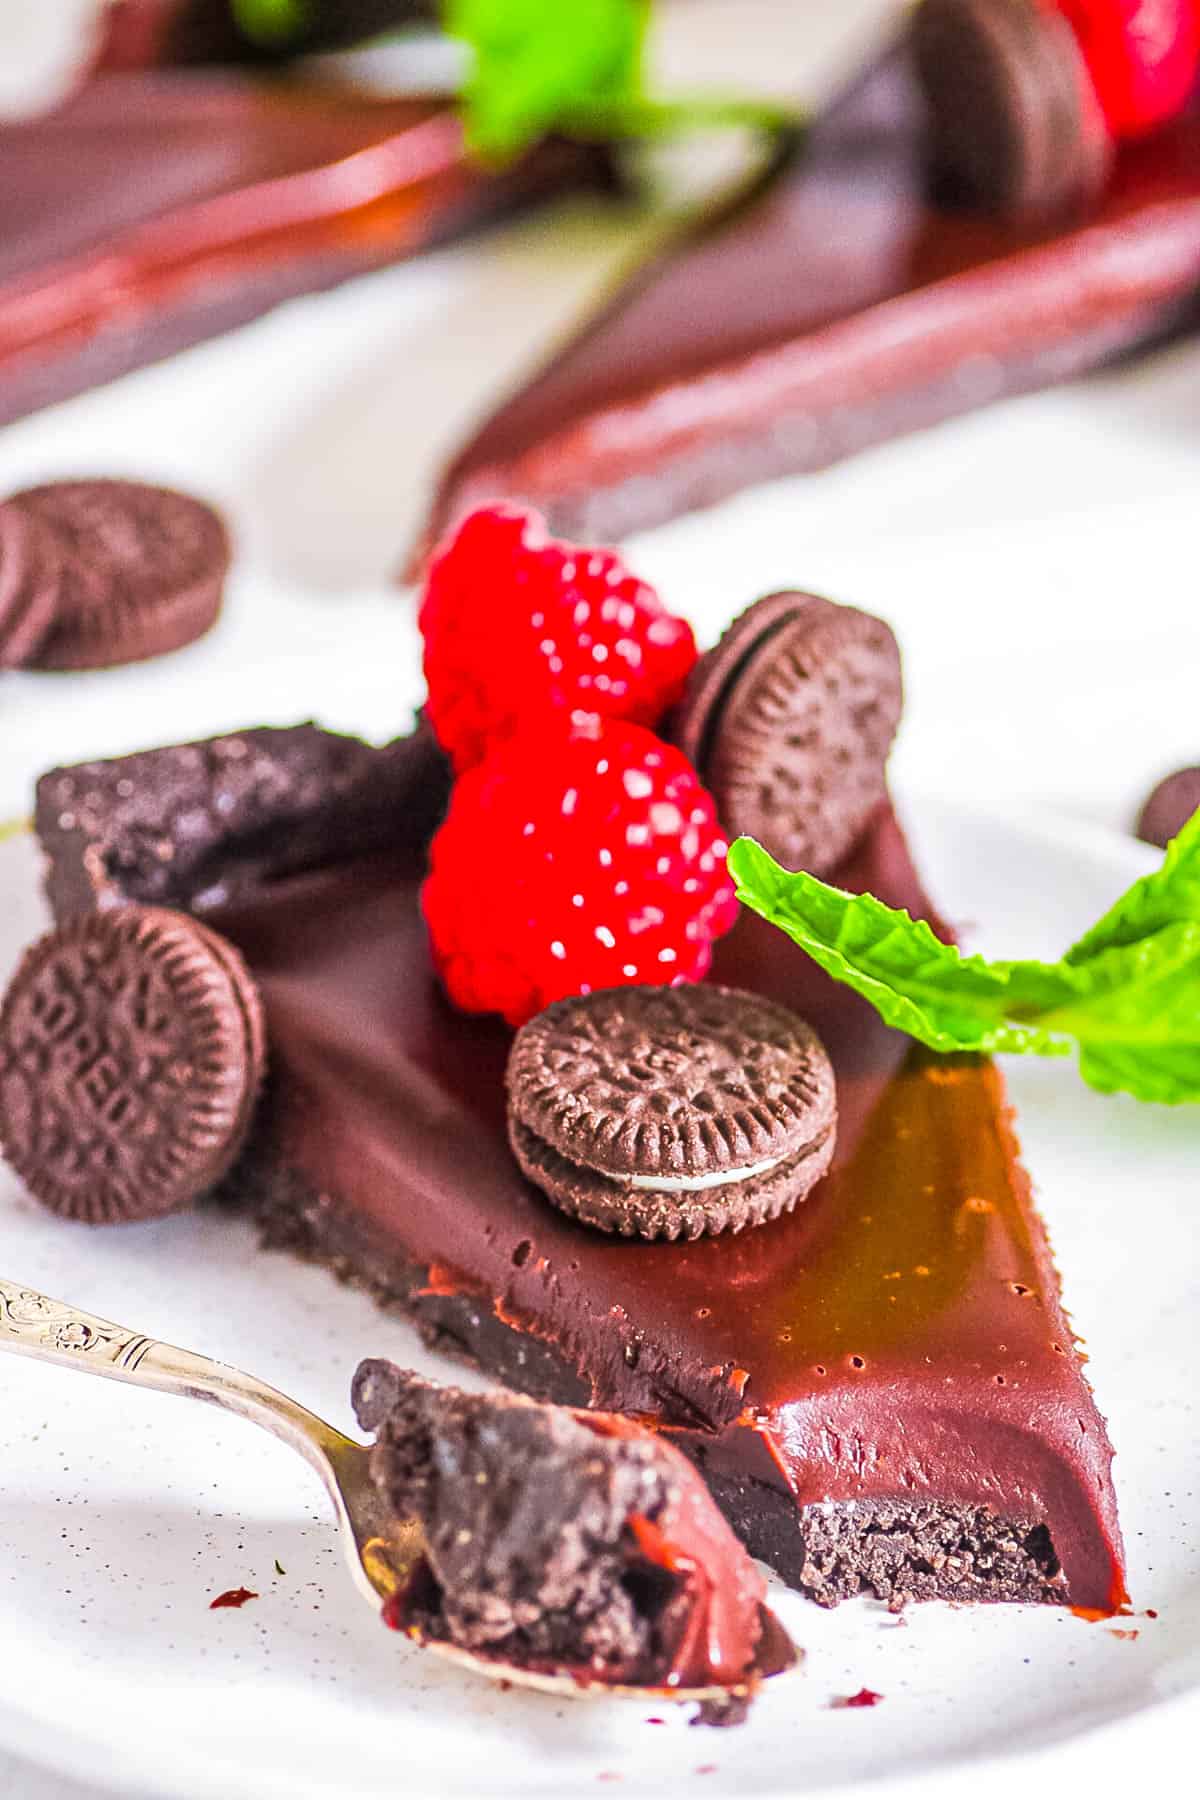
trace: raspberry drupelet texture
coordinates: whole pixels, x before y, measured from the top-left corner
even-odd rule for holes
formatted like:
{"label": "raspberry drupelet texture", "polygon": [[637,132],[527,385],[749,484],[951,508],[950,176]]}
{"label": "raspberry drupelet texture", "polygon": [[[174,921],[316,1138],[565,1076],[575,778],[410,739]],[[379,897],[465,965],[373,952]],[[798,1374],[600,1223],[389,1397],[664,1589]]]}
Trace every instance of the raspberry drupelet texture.
{"label": "raspberry drupelet texture", "polygon": [[622,718],[652,727],[677,700],[697,656],[691,626],[665,610],[652,588],[631,574],[615,551],[574,546],[549,538],[537,514],[509,506],[495,506],[472,513],[439,551],[430,568],[420,611],[430,723],[460,774],[525,723],[553,713]]}
{"label": "raspberry drupelet texture", "polygon": [[683,754],[638,725],[594,719],[518,735],[500,746],[455,785],[447,819],[434,839],[423,905],[436,965],[452,1002],[468,1012],[497,1012],[518,1026],[557,998],[615,986],[695,981],[709,970],[712,942],[731,926],[738,910],[714,803]]}
{"label": "raspberry drupelet texture", "polygon": [[1074,31],[1106,121],[1113,134],[1124,139],[1152,129],[1179,113],[1195,89],[1200,55],[1200,3],[1196,0],[1052,0]]}

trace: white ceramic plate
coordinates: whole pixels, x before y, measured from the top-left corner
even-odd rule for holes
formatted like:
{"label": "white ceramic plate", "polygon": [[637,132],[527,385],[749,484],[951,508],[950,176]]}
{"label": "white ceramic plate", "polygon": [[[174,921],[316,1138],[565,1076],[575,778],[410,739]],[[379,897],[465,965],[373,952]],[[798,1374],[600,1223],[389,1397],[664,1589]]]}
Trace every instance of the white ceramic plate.
{"label": "white ceramic plate", "polygon": [[[773,1582],[772,1600],[809,1655],[805,1670],[772,1683],[747,1727],[733,1733],[696,1730],[665,1708],[502,1694],[438,1664],[383,1630],[343,1577],[322,1498],[303,1464],[262,1434],[198,1406],[5,1358],[0,1437],[0,1746],[118,1789],[206,1800],[414,1795],[586,1795],[610,1783],[625,1796],[843,1794],[885,1776],[897,1790],[970,1778],[975,1796],[1014,1776],[1009,1752],[1024,1752],[1024,1779],[1140,1767],[1194,1730],[1200,1663],[1200,1538],[1194,1482],[1195,1198],[1200,1112],[1153,1110],[1087,1093],[1068,1066],[1012,1064],[1025,1146],[1118,1453],[1117,1474],[1136,1613],[1108,1627],[1053,1609],[917,1607],[898,1623],[877,1604],[859,1601],[828,1615]],[[131,1325],[244,1365],[347,1426],[349,1377],[363,1353],[384,1353],[453,1379],[461,1370],[422,1351],[413,1332],[315,1270],[257,1253],[247,1228],[210,1215],[97,1234],[44,1217],[0,1170],[2,1272]],[[983,948],[1018,953],[1059,950],[1148,863],[1144,849],[1096,829],[1018,821],[923,797],[906,808],[930,885]],[[42,920],[30,842],[0,846],[0,976]],[[240,1611],[210,1612],[213,1594],[243,1584],[261,1596]],[[867,1685],[885,1697],[873,1710],[835,1710],[830,1702]]]}

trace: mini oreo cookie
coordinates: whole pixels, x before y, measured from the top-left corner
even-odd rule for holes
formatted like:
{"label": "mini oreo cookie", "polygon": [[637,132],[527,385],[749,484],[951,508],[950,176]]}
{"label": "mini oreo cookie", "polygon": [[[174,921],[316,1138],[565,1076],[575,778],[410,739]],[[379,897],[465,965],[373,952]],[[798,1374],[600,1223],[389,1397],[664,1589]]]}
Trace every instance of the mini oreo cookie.
{"label": "mini oreo cookie", "polygon": [[63,576],[62,560],[55,538],[30,514],[12,502],[0,504],[0,669],[16,669],[25,665],[38,653],[56,617]]}
{"label": "mini oreo cookie", "polygon": [[1095,197],[1103,189],[1114,148],[1077,40],[1062,13],[1035,0],[921,0],[912,22],[914,66],[928,106],[928,146],[934,183],[941,198],[967,208],[1003,214],[1024,223],[1049,222]]}
{"label": "mini oreo cookie", "polygon": [[888,625],[869,614],[805,593],[778,593],[758,601],[732,623],[716,647],[700,659],[671,727],[671,736],[699,770],[727,831],[755,836],[786,868],[831,873],[851,850],[886,795],[885,765],[903,705],[899,649]]}
{"label": "mini oreo cookie", "polygon": [[251,1124],[265,1062],[263,1017],[257,990],[236,949],[198,921],[166,910],[129,905],[77,918],[44,936],[25,953],[0,1008],[0,1150],[41,1204],[62,1216],[97,1224],[154,1218],[180,1209],[217,1184],[232,1166]]}
{"label": "mini oreo cookie", "polygon": [[220,516],[203,502],[175,491],[127,481],[98,479],[54,483],[22,492],[12,501],[54,537],[62,557],[64,573],[55,622],[29,665],[43,669],[76,670],[108,667],[144,660],[182,647],[205,633],[218,618],[230,556],[229,538]]}
{"label": "mini oreo cookie", "polygon": [[708,985],[684,985],[672,988],[636,987],[607,990],[554,1003],[516,1033],[507,1071],[510,1143],[525,1175],[561,1210],[598,1229],[627,1237],[685,1239],[741,1229],[775,1218],[802,1200],[830,1165],[837,1133],[834,1073],[819,1038],[804,1021],[777,1004],[745,992]]}
{"label": "mini oreo cookie", "polygon": [[1137,826],[1137,836],[1150,844],[1163,848],[1177,835],[1200,808],[1200,765],[1180,769],[1165,778],[1153,789],[1141,811]]}

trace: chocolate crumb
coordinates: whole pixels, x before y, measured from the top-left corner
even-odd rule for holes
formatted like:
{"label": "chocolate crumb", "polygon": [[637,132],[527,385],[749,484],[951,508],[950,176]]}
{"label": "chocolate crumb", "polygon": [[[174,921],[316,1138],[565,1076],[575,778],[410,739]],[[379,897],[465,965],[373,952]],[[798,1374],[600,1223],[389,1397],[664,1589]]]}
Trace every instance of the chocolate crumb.
{"label": "chocolate crumb", "polygon": [[707,1700],[700,1703],[689,1723],[693,1726],[704,1726],[718,1728],[729,1728],[744,1724],[749,1712],[750,1702],[746,1696],[732,1696],[726,1700]]}

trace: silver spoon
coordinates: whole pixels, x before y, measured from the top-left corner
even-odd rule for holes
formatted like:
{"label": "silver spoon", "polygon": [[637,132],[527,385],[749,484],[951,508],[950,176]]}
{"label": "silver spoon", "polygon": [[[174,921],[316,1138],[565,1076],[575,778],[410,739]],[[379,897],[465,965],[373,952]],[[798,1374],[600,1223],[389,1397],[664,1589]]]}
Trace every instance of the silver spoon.
{"label": "silver spoon", "polygon": [[[350,1439],[287,1396],[250,1375],[193,1352],[165,1344],[16,1283],[0,1278],[0,1348],[79,1371],[208,1402],[258,1424],[299,1452],[319,1474],[333,1503],[343,1550],[359,1591],[375,1610],[406,1585],[425,1548],[417,1521],[388,1513],[369,1473],[369,1448]],[[611,1694],[660,1700],[725,1703],[746,1697],[745,1687],[663,1688],[582,1681],[569,1674],[532,1670],[410,1631],[415,1642],[485,1677],[569,1697],[598,1697]],[[795,1650],[769,1609],[763,1608],[763,1633],[759,1655],[759,1676],[778,1674],[795,1661]]]}

